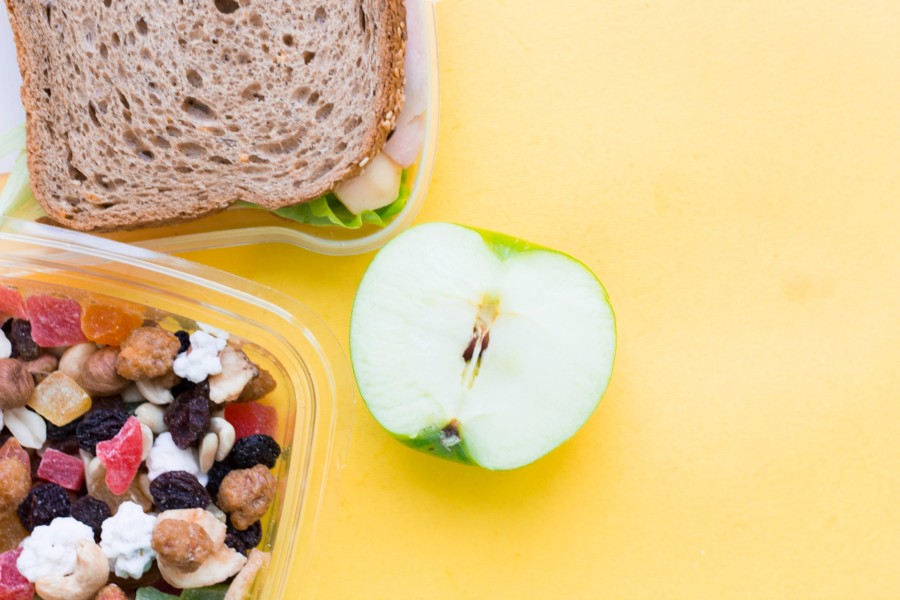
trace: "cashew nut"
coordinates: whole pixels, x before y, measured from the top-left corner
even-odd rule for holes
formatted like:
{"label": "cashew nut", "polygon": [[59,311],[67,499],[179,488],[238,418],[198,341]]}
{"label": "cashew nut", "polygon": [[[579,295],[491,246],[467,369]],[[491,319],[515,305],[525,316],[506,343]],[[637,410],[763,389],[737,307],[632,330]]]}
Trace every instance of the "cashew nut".
{"label": "cashew nut", "polygon": [[267,567],[270,561],[270,553],[261,551],[255,548],[250,551],[247,562],[232,582],[227,591],[224,600],[243,600],[248,597],[253,583],[256,578],[259,571]]}
{"label": "cashew nut", "polygon": [[4,410],[4,415],[5,425],[20,444],[23,447],[36,449],[41,448],[46,439],[46,423],[42,417],[36,413],[29,410],[25,407],[20,407]]}
{"label": "cashew nut", "polygon": [[140,380],[136,382],[138,389],[143,397],[150,402],[157,405],[166,405],[172,403],[174,398],[170,390],[157,378],[151,379]]}
{"label": "cashew nut", "polygon": [[236,400],[249,382],[258,375],[258,369],[243,352],[229,345],[224,348],[219,356],[222,367],[221,373],[209,377],[210,400],[217,404]]}
{"label": "cashew nut", "polygon": [[90,600],[107,583],[109,575],[109,563],[103,551],[99,545],[89,540],[79,540],[76,549],[77,560],[75,570],[72,574],[64,576],[49,576],[35,581],[35,589],[38,595],[45,600]]}
{"label": "cashew nut", "polygon": [[141,423],[142,443],[142,451],[141,460],[145,462],[152,448],[154,436],[152,431],[149,426]]}
{"label": "cashew nut", "polygon": [[165,410],[149,401],[138,406],[135,412],[135,415],[141,423],[147,426],[154,434],[158,435],[168,430],[164,420]]}
{"label": "cashew nut", "polygon": [[59,360],[58,369],[75,381],[78,381],[84,369],[84,366],[90,356],[98,350],[98,345],[88,342],[74,345],[65,350]]}
{"label": "cashew nut", "polygon": [[208,432],[203,438],[200,444],[198,455],[200,468],[201,472],[206,473],[212,468],[216,456],[219,443],[218,436],[212,432]]}
{"label": "cashew nut", "polygon": [[124,402],[130,404],[141,402],[145,400],[136,383],[132,383],[121,393],[121,397]]}
{"label": "cashew nut", "polygon": [[235,441],[235,431],[233,426],[225,419],[221,417],[212,417],[210,423],[210,431],[216,434],[218,441],[215,457],[215,461],[223,461],[230,453]]}

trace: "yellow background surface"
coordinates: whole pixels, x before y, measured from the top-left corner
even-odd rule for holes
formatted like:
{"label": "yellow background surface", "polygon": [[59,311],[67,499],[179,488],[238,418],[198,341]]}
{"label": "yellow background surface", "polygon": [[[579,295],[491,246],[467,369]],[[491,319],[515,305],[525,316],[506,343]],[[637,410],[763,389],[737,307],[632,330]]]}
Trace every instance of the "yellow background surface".
{"label": "yellow background surface", "polygon": [[[900,3],[893,1],[799,1],[443,0],[437,4],[442,92],[439,150],[432,190],[419,221],[448,220],[506,232],[573,254],[592,268],[608,288],[618,319],[619,349],[610,390],[582,432],[548,457],[516,472],[491,473],[430,459],[391,441],[360,404],[339,503],[322,536],[309,578],[294,577],[292,593],[331,599],[588,598],[806,598],[900,598],[900,44]],[[371,256],[331,259],[281,245],[188,254],[294,295],[322,314],[346,347],[352,297]]]}

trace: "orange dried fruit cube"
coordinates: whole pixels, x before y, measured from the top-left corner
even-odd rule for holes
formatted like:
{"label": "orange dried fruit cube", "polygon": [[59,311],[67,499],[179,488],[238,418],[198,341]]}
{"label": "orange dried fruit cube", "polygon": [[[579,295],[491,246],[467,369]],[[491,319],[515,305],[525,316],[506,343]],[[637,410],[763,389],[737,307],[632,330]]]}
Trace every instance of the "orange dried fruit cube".
{"label": "orange dried fruit cube", "polygon": [[60,371],[56,371],[38,384],[28,402],[28,406],[47,420],[59,427],[66,425],[86,413],[91,408],[91,397],[72,379]]}
{"label": "orange dried fruit cube", "polygon": [[82,330],[86,338],[97,343],[106,345],[119,346],[129,333],[141,325],[144,320],[143,316],[137,311],[129,307],[103,304],[90,304],[83,308],[81,324]]}

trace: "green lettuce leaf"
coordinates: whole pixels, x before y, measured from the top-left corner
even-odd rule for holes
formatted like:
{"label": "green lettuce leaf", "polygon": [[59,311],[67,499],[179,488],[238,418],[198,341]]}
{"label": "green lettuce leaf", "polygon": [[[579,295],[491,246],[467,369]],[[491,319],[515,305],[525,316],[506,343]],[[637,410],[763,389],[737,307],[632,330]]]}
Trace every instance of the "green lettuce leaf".
{"label": "green lettuce leaf", "polygon": [[[366,223],[382,227],[388,224],[389,219],[400,212],[408,201],[411,191],[408,179],[408,170],[404,169],[401,176],[401,183],[398,197],[390,204],[375,210],[366,210],[357,215],[350,212],[334,194],[330,193],[310,202],[287,207],[271,211],[282,217],[302,223],[317,226],[335,226],[351,229],[358,229]],[[267,210],[263,207],[248,203],[242,203],[240,205]]]}

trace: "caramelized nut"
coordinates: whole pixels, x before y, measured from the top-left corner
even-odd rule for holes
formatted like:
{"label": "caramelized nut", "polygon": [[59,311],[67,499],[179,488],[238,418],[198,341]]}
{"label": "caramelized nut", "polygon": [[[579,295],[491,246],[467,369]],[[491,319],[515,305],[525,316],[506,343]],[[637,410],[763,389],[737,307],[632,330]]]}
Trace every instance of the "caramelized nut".
{"label": "caramelized nut", "polygon": [[185,572],[196,571],[199,567],[209,556],[213,549],[213,542],[203,527],[193,522],[175,519],[167,519],[158,522],[154,529],[151,543],[153,549],[158,555],[160,559]]}
{"label": "caramelized nut", "polygon": [[109,584],[99,590],[94,600],[128,600],[127,596],[121,588],[115,584]]}
{"label": "caramelized nut", "polygon": [[116,364],[119,375],[127,379],[138,381],[163,376],[172,369],[173,362],[180,348],[180,342],[175,335],[161,328],[144,326],[133,330],[123,342],[120,349]]}
{"label": "caramelized nut", "polygon": [[251,401],[260,399],[264,397],[276,388],[276,382],[272,375],[264,369],[257,367],[258,371],[258,375],[252,379],[244,388],[241,393],[238,401],[243,402]]}
{"label": "caramelized nut", "polygon": [[235,528],[242,531],[260,519],[266,512],[274,497],[276,488],[276,480],[273,474],[263,465],[257,465],[250,469],[238,469],[230,472],[223,480],[218,493],[218,504],[221,509],[230,514],[231,521]]}
{"label": "caramelized nut", "polygon": [[0,460],[0,513],[14,509],[25,500],[31,486],[31,473],[29,467],[21,460],[14,456],[7,456]]}

